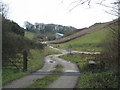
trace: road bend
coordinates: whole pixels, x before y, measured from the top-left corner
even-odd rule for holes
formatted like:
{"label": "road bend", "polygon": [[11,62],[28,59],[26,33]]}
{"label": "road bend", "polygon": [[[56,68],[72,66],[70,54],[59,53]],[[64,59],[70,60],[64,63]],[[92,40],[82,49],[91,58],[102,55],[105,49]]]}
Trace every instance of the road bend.
{"label": "road bend", "polygon": [[[29,75],[23,77],[19,79],[13,81],[3,86],[3,88],[23,88],[28,86],[32,84],[38,79],[45,77],[46,75],[50,75],[53,74],[53,75],[55,74],[50,72],[56,69],[55,66],[59,64],[63,66],[63,72],[61,74],[57,74],[61,76],[47,87],[50,88],[75,88],[76,85],[79,78],[80,74],[79,70],[76,64],[72,62],[59,58],[59,56],[66,54],[67,54],[66,50],[60,49],[55,48],[51,46],[49,46],[49,47],[57,50],[61,52],[62,52],[62,54],[52,55],[46,56],[44,60],[45,62],[43,68],[38,70],[39,71],[34,72]],[[98,54],[99,52],[94,53],[86,52],[72,51],[72,53],[78,53],[93,54]]]}

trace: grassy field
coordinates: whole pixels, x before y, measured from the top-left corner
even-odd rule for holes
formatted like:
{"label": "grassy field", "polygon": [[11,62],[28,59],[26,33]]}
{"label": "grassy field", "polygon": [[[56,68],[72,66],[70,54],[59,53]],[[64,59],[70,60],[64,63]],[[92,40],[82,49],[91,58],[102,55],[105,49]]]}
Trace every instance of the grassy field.
{"label": "grassy field", "polygon": [[32,40],[35,34],[30,32],[25,32],[25,37],[31,40]]}
{"label": "grassy field", "polygon": [[[11,81],[22,77],[29,74],[29,73],[37,70],[41,68],[42,68],[43,64],[44,66],[44,62],[43,59],[44,61],[44,56],[46,56],[52,54],[58,54],[59,52],[54,50],[47,47],[43,50],[33,49],[31,49],[29,54],[28,55],[28,71],[26,72],[22,72],[22,70],[18,69],[15,67],[10,66],[8,67],[3,67],[2,75],[3,77],[2,76],[3,80],[2,81],[3,85]],[[21,59],[20,57],[20,61],[22,61],[22,57]],[[22,62],[20,63],[22,66]]]}
{"label": "grassy field", "polygon": [[62,48],[66,49],[69,45],[71,45],[73,50],[77,50],[90,51],[100,51],[101,49],[101,45],[104,40],[105,39],[107,34],[109,31],[109,29],[107,28],[105,29],[104,29],[94,32],[90,34],[88,34],[79,38],[75,39],[65,43],[61,44],[52,44],[53,46],[58,48]]}
{"label": "grassy field", "polygon": [[[77,54],[73,54],[71,55],[67,55],[59,56],[64,59],[69,60],[76,63],[78,66],[79,64],[81,74],[78,85],[78,88],[117,88],[117,78],[114,72],[111,70],[100,72],[94,72],[93,74],[93,70],[88,67],[87,65],[89,60],[94,59],[94,56],[89,55]],[[97,70],[97,67],[94,68]]]}

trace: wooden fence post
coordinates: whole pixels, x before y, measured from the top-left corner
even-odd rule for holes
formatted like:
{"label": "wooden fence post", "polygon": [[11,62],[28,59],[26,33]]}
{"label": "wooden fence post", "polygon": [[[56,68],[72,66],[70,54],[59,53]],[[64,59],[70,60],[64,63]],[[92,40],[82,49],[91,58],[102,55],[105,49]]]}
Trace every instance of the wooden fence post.
{"label": "wooden fence post", "polygon": [[27,70],[27,60],[28,62],[27,58],[28,54],[27,56],[27,51],[25,49],[23,52],[23,72],[26,72]]}
{"label": "wooden fence post", "polygon": [[72,46],[70,44],[68,47],[68,51],[71,56],[72,53]]}

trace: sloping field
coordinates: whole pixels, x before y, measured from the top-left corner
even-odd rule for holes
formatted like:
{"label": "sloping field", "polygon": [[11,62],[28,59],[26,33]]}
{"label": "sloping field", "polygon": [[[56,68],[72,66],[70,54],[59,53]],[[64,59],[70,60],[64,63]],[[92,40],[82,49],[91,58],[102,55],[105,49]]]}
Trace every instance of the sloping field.
{"label": "sloping field", "polygon": [[101,49],[101,47],[102,43],[108,34],[109,30],[109,28],[104,28],[106,29],[99,30],[97,31],[86,35],[75,39],[65,43],[59,44],[53,44],[54,46],[58,48],[62,48],[66,49],[70,46],[71,46],[73,50],[78,50],[91,51],[91,50],[94,51],[100,51]]}
{"label": "sloping field", "polygon": [[[92,29],[92,32],[84,32],[87,33],[87,34],[81,37],[79,37],[75,39],[71,39],[71,41],[58,44],[50,44],[53,45],[55,47],[63,49],[66,49],[67,50],[70,46],[72,50],[77,50],[82,51],[80,50],[85,51],[101,51],[102,50],[101,46],[102,48],[102,42],[103,44],[106,39],[106,37],[110,37],[109,36],[110,33],[108,33],[112,30],[107,26],[103,28],[98,30],[96,28],[94,32]],[[111,25],[112,27],[117,27],[116,26],[116,24],[114,24],[114,26],[113,25],[113,23]]]}
{"label": "sloping field", "polygon": [[89,28],[78,32],[73,34],[73,35],[68,36],[60,39],[48,42],[48,43],[57,44],[67,42],[74,39],[85,35],[91,33],[102,29],[108,27],[108,25],[112,24],[113,23],[117,21],[115,20],[113,21],[101,24],[99,24],[92,26]]}

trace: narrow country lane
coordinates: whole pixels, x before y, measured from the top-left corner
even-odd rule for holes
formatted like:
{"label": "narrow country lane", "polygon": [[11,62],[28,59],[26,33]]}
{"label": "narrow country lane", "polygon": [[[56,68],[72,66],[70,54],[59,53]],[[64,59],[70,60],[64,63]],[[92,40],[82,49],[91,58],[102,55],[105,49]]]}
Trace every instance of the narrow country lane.
{"label": "narrow country lane", "polygon": [[[47,75],[51,74],[50,71],[54,70],[56,65],[59,64],[61,64],[64,68],[63,67],[64,72],[79,72],[79,71],[76,65],[68,61],[58,58],[58,56],[66,54],[67,53],[63,50],[59,50],[62,52],[63,52],[63,54],[55,55],[50,55],[45,57],[45,62],[43,68],[29,75],[13,81],[2,87],[5,88],[23,88],[28,86],[33,83],[34,83],[34,81],[40,78],[42,78]],[[64,87],[62,88],[67,87],[69,88],[70,87],[74,87],[78,78],[78,76],[76,77],[77,76],[72,76],[64,75],[60,77],[57,81],[59,83],[55,83],[58,85],[55,85],[56,89],[60,85],[61,87],[59,88]],[[63,85],[62,85],[63,83],[62,79],[66,80],[68,82],[64,82],[65,83],[67,84]],[[51,85],[53,89],[54,86]],[[57,84],[60,83],[62,84]]]}
{"label": "narrow country lane", "polygon": [[[64,54],[58,55],[53,55],[54,59],[60,64],[64,67],[64,68],[63,72],[67,73],[68,72],[70,73],[68,75],[64,75],[59,78],[59,79],[55,81],[50,85],[49,84],[49,88],[71,88],[71,89],[76,87],[78,79],[79,79],[80,75],[79,69],[78,68],[76,64],[69,61],[67,61],[63,59],[59,58],[59,56],[66,54],[67,54],[66,50],[55,48],[51,46],[48,47],[58,50]],[[92,54],[100,54],[100,52],[88,52],[76,51],[72,51],[72,53],[77,53]]]}
{"label": "narrow country lane", "polygon": [[60,78],[55,81],[50,85],[49,86],[48,88],[74,88],[76,86],[77,82],[77,80],[78,80],[80,75],[79,70],[76,64],[73,63],[69,61],[64,60],[60,58],[57,57],[61,55],[54,55],[54,59],[58,62],[57,63],[61,64],[64,68],[63,70],[64,74],[60,76]]}
{"label": "narrow country lane", "polygon": [[53,70],[57,63],[51,63],[49,62],[53,60],[51,60],[51,55],[47,56],[45,58],[45,63],[42,69],[39,70],[33,73],[31,73],[31,74],[21,78],[13,81],[2,87],[5,88],[22,88],[26,87],[35,82],[35,80],[42,78],[47,75],[49,75],[49,73],[48,72],[52,70]]}
{"label": "narrow country lane", "polygon": [[[76,86],[78,78],[79,78],[80,74],[79,70],[76,64],[66,60],[59,58],[59,56],[66,54],[67,54],[66,50],[58,49],[51,46],[49,46],[49,47],[57,50],[61,52],[62,52],[62,54],[52,55],[46,56],[45,58],[45,62],[43,68],[33,73],[32,73],[29,75],[13,81],[2,87],[5,88],[23,88],[28,86],[35,82],[35,80],[42,78],[47,75],[54,74],[54,73],[49,72],[53,70],[54,70],[56,65],[59,64],[61,64],[63,67],[63,74],[59,74],[61,75],[59,78],[49,85],[49,88],[74,88]],[[100,52],[92,53],[86,52],[72,51],[72,53],[79,53],[92,54],[96,54]]]}

